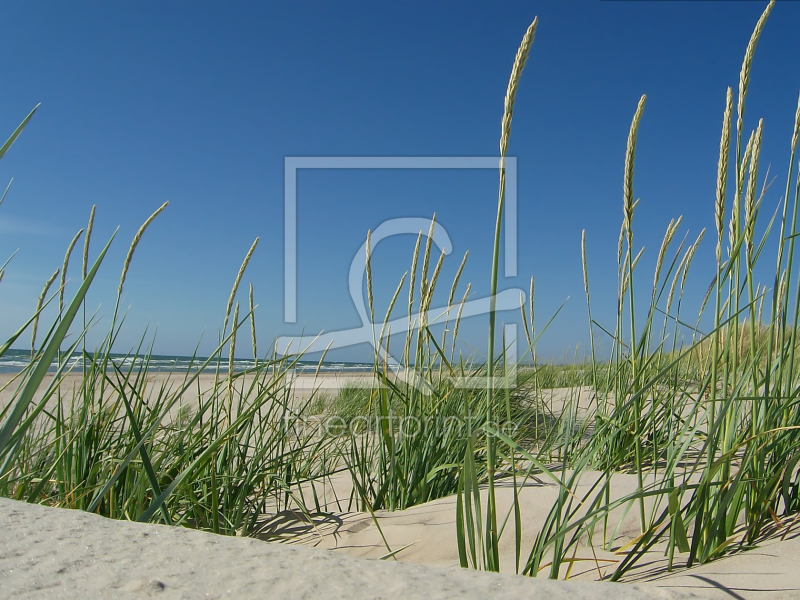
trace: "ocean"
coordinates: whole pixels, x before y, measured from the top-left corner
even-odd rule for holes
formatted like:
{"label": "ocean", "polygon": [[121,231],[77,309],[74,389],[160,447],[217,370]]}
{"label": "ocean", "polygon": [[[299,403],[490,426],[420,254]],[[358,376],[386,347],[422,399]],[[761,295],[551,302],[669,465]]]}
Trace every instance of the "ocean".
{"label": "ocean", "polygon": [[[172,355],[150,355],[148,367],[149,372],[177,372],[196,371],[209,358]],[[298,361],[294,367],[296,373],[312,373],[316,371],[331,373],[341,373],[371,371],[373,363],[341,362],[325,362],[321,364],[313,361]],[[0,358],[0,373],[13,373],[21,371],[30,364],[31,352],[25,350],[9,349]],[[129,369],[133,363],[135,368],[140,368],[146,357],[111,353],[110,358],[121,370]],[[79,352],[67,357],[62,356],[61,361],[67,361],[65,369],[74,372],[81,372],[83,365],[83,357]],[[233,366],[234,372],[252,368],[256,365],[252,359],[235,359]],[[229,359],[223,358],[218,365],[221,372],[228,372]],[[217,358],[204,369],[211,372],[217,369]],[[48,370],[53,373],[58,369],[59,361],[54,359]],[[109,371],[113,368],[110,364]]]}

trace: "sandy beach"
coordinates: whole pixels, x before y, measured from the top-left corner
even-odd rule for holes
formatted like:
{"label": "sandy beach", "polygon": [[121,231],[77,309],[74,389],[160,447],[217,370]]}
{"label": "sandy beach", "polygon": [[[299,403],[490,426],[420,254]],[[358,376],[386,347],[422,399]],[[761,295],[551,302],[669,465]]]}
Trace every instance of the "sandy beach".
{"label": "sandy beach", "polygon": [[[435,576],[461,581],[456,525],[456,496],[448,496],[399,511],[378,510],[373,513],[354,510],[352,477],[344,470],[300,485],[294,492],[315,506],[310,513],[300,506],[281,510],[267,506],[246,547],[260,557],[266,574],[274,565],[275,543],[296,548],[298,560],[308,560],[300,547],[314,548],[327,564],[349,564],[350,557],[364,561],[364,573],[403,573],[414,564]],[[641,584],[649,595],[663,592],[665,597],[680,597],[685,592],[712,599],[745,598],[764,599],[800,597],[800,572],[793,567],[800,558],[800,527],[780,541],[775,535],[754,549],[687,570],[678,555],[673,572],[668,572],[663,543],[653,547],[624,578],[623,588],[635,598],[638,590],[627,584]],[[570,594],[586,593],[588,598],[605,598],[609,584],[594,588],[588,583],[607,578],[625,556],[625,551],[641,534],[636,513],[628,502],[608,515],[612,538],[604,541],[601,527],[595,540],[584,537],[568,568],[563,568],[560,576],[582,584],[563,583]],[[59,543],[70,545],[86,539],[90,550],[127,531],[155,532],[160,540],[181,540],[182,548],[189,548],[187,539],[204,547],[210,543],[218,559],[209,554],[202,559],[222,563],[227,552],[242,552],[244,540],[226,539],[198,532],[186,533],[141,524],[119,524],[89,515],[80,517],[84,527],[78,541],[70,534]],[[542,473],[522,483],[518,495],[523,522],[520,543],[522,565],[556,500],[560,487]],[[290,379],[292,404],[300,405],[317,394],[332,397],[345,386],[371,386],[369,374],[298,375]],[[55,589],[78,584],[72,569],[50,571],[25,549],[6,553],[0,566],[13,586],[27,586],[15,560],[36,566],[35,573]],[[589,415],[594,396],[589,388],[538,390],[544,401],[556,416],[568,405],[582,418]],[[209,579],[187,580],[186,576],[149,575],[147,569],[135,577],[169,582],[166,589],[190,598],[199,589],[216,589]],[[149,584],[120,573],[82,585],[113,586],[136,598],[154,591]],[[177,390],[186,383],[183,374],[149,373],[142,389],[144,398],[164,390]],[[0,506],[8,524],[6,543],[30,533],[20,531],[21,506],[5,500]],[[518,570],[514,536],[508,532],[500,541],[501,572],[512,573]],[[75,521],[76,512],[25,506],[24,511],[44,511],[36,519],[50,519],[55,530]],[[206,395],[219,383],[213,374],[200,374],[185,396],[189,404]],[[496,487],[499,518],[509,517],[515,492],[509,480],[501,480]],[[617,472],[612,478],[611,499],[623,497],[637,490],[636,476]],[[586,470],[572,491],[576,498],[583,497],[603,474]],[[0,374],[0,403],[9,402],[17,383],[12,374]],[[254,584],[231,563],[224,579],[238,578],[243,591]],[[524,593],[541,593],[541,582],[512,578]],[[125,557],[140,551],[121,542],[107,551]],[[341,589],[352,590],[353,580],[342,573],[357,567],[338,567]],[[81,385],[79,375],[68,375],[61,384],[62,393]],[[169,541],[158,552],[173,555]],[[52,379],[46,379],[39,392],[38,400]],[[246,387],[253,383],[243,376],[238,383]],[[123,565],[133,560],[133,556],[114,562]],[[485,487],[480,498],[484,507],[487,501]],[[654,511],[654,503],[649,501],[646,510]],[[412,598],[421,588],[408,591]],[[91,587],[79,587],[74,590],[88,591]],[[289,597],[306,597],[300,592]],[[388,575],[374,575],[381,581]],[[268,545],[258,551],[258,543]]]}
{"label": "sandy beach", "polygon": [[[369,386],[374,379],[370,373],[340,373],[309,374],[285,375],[282,380],[284,388],[290,391],[291,396],[298,404],[314,396],[333,396],[341,389],[347,386]],[[212,372],[203,372],[193,378],[193,374],[161,372],[148,372],[145,378],[143,398],[157,396],[162,390],[168,393],[177,392],[191,380],[191,384],[182,397],[187,403],[196,402],[198,398],[207,397],[211,390],[227,381],[227,372],[216,375]],[[0,409],[6,406],[16,394],[21,380],[19,373],[0,373]],[[63,376],[60,386],[62,397],[71,397],[73,390],[79,390],[82,383],[82,375],[78,373],[69,373]],[[34,402],[40,401],[53,382],[54,374],[47,374],[43,380],[34,397]],[[237,376],[236,386],[247,388],[252,384],[253,376]],[[108,384],[106,394],[107,399],[114,397],[114,387]],[[57,394],[51,400],[48,406],[54,406],[57,401]]]}
{"label": "sandy beach", "polygon": [[164,3],[19,3],[7,8],[5,138],[0,138],[0,156],[22,181],[0,195],[0,599],[161,598],[297,599],[800,600],[800,258],[800,100],[797,95],[800,2],[631,2],[537,3],[469,3]]}
{"label": "sandy beach", "polygon": [[[451,496],[399,511],[358,512],[342,510],[351,491],[349,477],[341,476],[317,487],[317,494],[327,502],[328,511],[309,518],[299,512],[287,512],[266,523],[257,537],[324,549],[356,557],[377,560],[392,552],[398,562],[438,567],[444,569],[460,569],[456,539],[456,497]],[[679,554],[673,569],[669,571],[663,543],[652,549],[622,580],[677,592],[691,592],[703,598],[724,600],[734,598],[763,599],[800,598],[800,572],[794,566],[800,559],[800,526],[788,531],[784,540],[775,535],[754,549],[732,555],[712,563],[687,569]],[[637,516],[630,503],[612,512],[609,519],[615,535],[611,544],[615,551],[604,551],[601,528],[595,540],[583,539],[568,575],[569,581],[598,581],[608,576],[625,556],[625,551],[640,534]],[[540,475],[524,485],[519,495],[520,510],[524,516],[522,542],[523,564],[527,556],[524,549],[531,547],[558,495],[558,484]],[[513,535],[509,534],[500,541],[501,573],[516,572],[516,550]],[[615,474],[610,497],[619,498],[635,491],[637,483],[635,475]],[[511,512],[514,489],[508,480],[497,485],[498,512],[503,519]],[[582,497],[603,474],[589,471],[584,473],[573,491],[576,497]],[[485,507],[487,493],[483,489],[482,502]]]}
{"label": "sandy beach", "polygon": [[[453,532],[453,501],[448,498],[396,513],[375,515],[389,545],[412,544],[392,561],[369,560],[354,557],[377,557],[386,551],[370,514],[332,513],[296,537],[296,544],[267,543],[256,539],[233,538],[166,526],[114,521],[83,512],[42,507],[0,498],[0,596],[19,598],[105,597],[136,598],[158,597],[169,598],[261,598],[265,592],[285,598],[488,598],[501,593],[503,598],[604,599],[686,598],[778,600],[800,597],[800,532],[750,551],[703,566],[666,573],[663,558],[656,553],[640,567],[627,584],[591,582],[597,564],[601,570],[608,554],[596,550],[598,561],[567,582],[483,573],[458,569]],[[530,537],[543,516],[553,491],[547,484],[534,484],[523,495]],[[503,547],[503,561],[513,563],[513,549]],[[628,533],[623,526],[620,540]]]}
{"label": "sandy beach", "polygon": [[252,539],[226,537],[166,526],[113,521],[84,512],[45,508],[0,498],[0,523],[4,532],[0,539],[0,596],[21,599],[94,597],[135,598],[224,598],[251,599],[269,597],[303,600],[322,598],[358,600],[400,598],[411,600],[464,598],[476,600],[497,597],[513,599],[536,598],[559,600],[631,600],[692,598],[696,596],[666,589],[604,583],[550,581],[463,570],[447,570],[421,565],[361,560],[321,550],[266,543]]}

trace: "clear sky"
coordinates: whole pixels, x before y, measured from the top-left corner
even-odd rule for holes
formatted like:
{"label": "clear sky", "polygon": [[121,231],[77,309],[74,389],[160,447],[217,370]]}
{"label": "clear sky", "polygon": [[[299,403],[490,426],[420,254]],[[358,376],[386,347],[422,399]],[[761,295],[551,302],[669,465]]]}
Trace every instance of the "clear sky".
{"label": "clear sky", "polygon": [[[596,317],[612,326],[625,142],[640,94],[648,95],[637,151],[635,190],[641,200],[634,223],[637,242],[647,247],[640,267],[646,284],[669,218],[684,214],[684,231],[712,230],[716,164],[726,85],[736,88],[743,52],[765,2],[587,2],[401,2],[4,2],[2,10],[5,26],[0,41],[0,128],[9,133],[36,103],[42,103],[32,122],[0,164],[0,178],[15,181],[0,214],[0,256],[19,250],[0,285],[0,332],[4,337],[32,311],[43,282],[60,263],[69,240],[86,222],[92,203],[98,207],[93,244],[96,253],[118,224],[121,230],[88,302],[109,312],[128,243],[142,221],[166,199],[171,204],[147,232],[137,252],[126,285],[124,304],[131,310],[117,349],[126,351],[149,325],[158,327],[155,349],[160,353],[190,353],[202,335],[201,353],[214,348],[230,288],[242,258],[257,235],[262,239],[244,281],[255,286],[261,345],[279,335],[336,330],[360,325],[346,286],[349,266],[367,231],[394,217],[438,217],[453,241],[454,251],[445,264],[438,304],[443,303],[463,252],[471,251],[462,282],[472,281],[474,297],[487,295],[498,174],[493,171],[305,171],[298,178],[298,323],[283,324],[283,242],[284,156],[497,156],[503,98],[516,49],[530,21],[538,14],[539,28],[519,92],[509,154],[518,157],[518,278],[501,280],[501,289],[524,286],[535,275],[537,316],[543,323],[568,296],[567,305],[539,346],[540,355],[559,357],[588,340],[580,257],[580,231],[586,228]],[[781,198],[800,79],[800,2],[779,2],[766,26],[755,57],[746,118],[748,129],[766,119],[762,160],[780,179],[764,200],[770,214]],[[401,274],[409,268],[414,237],[404,236],[381,243],[374,253],[376,312],[382,316]],[[689,297],[694,311],[707,285],[714,244],[711,235],[704,242]],[[465,351],[484,348],[485,315],[464,324]],[[340,352],[336,358],[358,360],[368,357],[368,346]],[[72,262],[72,279],[79,271],[79,253]]]}

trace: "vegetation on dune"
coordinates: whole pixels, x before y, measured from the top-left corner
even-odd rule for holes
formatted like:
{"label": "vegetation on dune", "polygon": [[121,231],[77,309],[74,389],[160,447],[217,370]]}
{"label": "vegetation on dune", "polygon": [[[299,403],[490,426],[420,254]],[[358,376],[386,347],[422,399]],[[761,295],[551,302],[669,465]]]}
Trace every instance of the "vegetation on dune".
{"label": "vegetation on dune", "polygon": [[[252,286],[245,310],[236,301],[256,239],[238,271],[226,309],[218,348],[200,367],[216,368],[212,388],[200,389],[199,369],[176,375],[159,387],[147,386],[150,350],[143,339],[123,368],[110,354],[124,321],[119,312],[126,273],[140,241],[165,204],[148,219],[135,236],[123,266],[110,328],[99,347],[87,352],[85,333],[97,325],[84,299],[114,237],[90,260],[94,208],[87,226],[71,241],[62,265],[44,286],[35,314],[0,349],[0,356],[30,333],[32,361],[8,386],[13,401],[0,409],[0,494],[18,499],[92,511],[109,517],[184,525],[224,534],[253,534],[265,516],[291,509],[308,514],[322,509],[314,486],[339,473],[353,480],[351,505],[362,511],[398,510],[457,493],[457,542],[463,567],[499,571],[501,536],[515,536],[517,573],[568,577],[579,546],[587,543],[615,550],[612,511],[626,505],[637,514],[641,533],[623,553],[610,578],[621,579],[645,553],[655,548],[666,553],[670,565],[702,563],[754,545],[768,535],[785,535],[800,519],[800,360],[800,274],[794,257],[800,207],[800,177],[795,167],[800,120],[800,102],[790,142],[789,164],[780,210],[766,224],[759,211],[767,186],[758,184],[763,120],[749,133],[745,128],[744,109],[754,51],[774,2],[770,2],[757,24],[744,55],[736,102],[730,87],[725,97],[715,200],[708,205],[714,219],[715,275],[700,306],[689,308],[683,300],[690,270],[706,233],[680,238],[681,218],[670,221],[645,288],[636,272],[642,251],[635,242],[634,166],[639,123],[646,117],[643,95],[633,115],[624,163],[623,216],[617,255],[618,278],[616,322],[602,325],[593,319],[586,237],[581,240],[592,359],[583,365],[537,365],[532,291],[522,315],[531,364],[512,364],[494,329],[500,235],[504,212],[505,161],[516,95],[538,22],[528,27],[514,62],[505,100],[500,143],[500,184],[493,253],[487,363],[475,364],[454,353],[462,310],[471,287],[461,294],[458,273],[449,290],[444,332],[436,336],[428,319],[444,256],[432,257],[430,238],[418,237],[409,272],[402,277],[377,337],[374,373],[379,385],[345,388],[332,398],[316,394],[300,402],[292,392],[292,368],[299,357],[258,356]],[[522,548],[523,515],[517,492],[534,473],[555,483],[560,493],[532,547]],[[83,235],[83,265],[78,290],[68,303],[64,296],[70,257]],[[221,356],[233,356],[249,326],[255,368],[237,373]],[[409,335],[392,337],[390,317],[407,282]],[[637,491],[620,499],[610,495],[612,477],[621,472],[636,475]],[[774,270],[766,284],[755,280],[756,265],[772,260],[763,253],[771,236],[777,238]],[[498,513],[495,482],[503,477],[516,491],[509,513]],[[366,282],[370,314],[375,315],[368,233]],[[602,337],[611,345],[610,359],[600,360],[595,346]],[[58,308],[56,319],[45,327],[39,319],[48,305]],[[31,118],[32,112],[0,149],[1,158]],[[573,388],[556,404],[547,389]],[[590,492],[577,495],[578,482],[594,476]],[[391,344],[401,346],[399,365],[389,363]],[[67,388],[65,375],[79,371],[81,384]],[[82,361],[66,360],[77,351]]]}
{"label": "vegetation on dune", "polygon": [[[786,185],[779,218],[759,228],[759,213],[766,186],[758,187],[763,120],[744,143],[744,109],[754,51],[774,2],[770,2],[757,24],[746,51],[740,75],[735,123],[733,116],[733,91],[728,88],[724,113],[714,208],[716,236],[716,276],[696,316],[687,316],[682,301],[687,276],[705,231],[693,243],[675,242],[680,220],[670,222],[659,250],[651,296],[636,306],[634,273],[642,251],[634,245],[634,162],[638,127],[644,113],[645,97],[641,98],[633,118],[628,139],[623,182],[623,218],[618,251],[617,319],[614,328],[603,327],[591,318],[590,281],[583,238],[584,276],[594,356],[595,328],[610,336],[613,356],[607,364],[592,363],[596,403],[591,430],[585,436],[566,426],[560,449],[566,469],[555,475],[542,464],[550,448],[540,448],[537,454],[498,434],[512,460],[515,453],[553,478],[562,490],[526,559],[518,546],[517,571],[534,576],[545,570],[553,578],[570,572],[579,542],[601,538],[608,548],[608,514],[623,503],[636,505],[642,532],[610,577],[617,581],[645,552],[661,543],[671,566],[677,554],[686,554],[686,565],[709,561],[733,549],[749,548],[774,527],[785,532],[795,523],[798,506],[798,463],[800,459],[800,426],[797,348],[800,284],[794,259],[800,192],[800,179],[794,169],[800,119],[800,103],[792,135]],[[467,489],[460,498],[459,537],[463,566],[496,570],[498,547],[492,485],[483,520],[478,506],[469,505],[480,497]],[[753,276],[768,237],[777,227],[779,240],[774,277],[769,286],[760,285]],[[637,474],[639,485],[634,495],[611,501],[609,494],[612,473],[623,470]],[[573,492],[584,471],[591,469],[605,473],[589,494],[578,499]],[[526,35],[512,73],[510,96],[530,44]],[[472,456],[465,457],[462,480],[478,486]],[[506,103],[502,137],[510,125],[513,100]],[[710,309],[714,327],[704,334],[699,326]],[[512,509],[517,539],[521,535],[517,502]],[[681,344],[681,333],[689,330],[689,341]],[[762,321],[765,302],[770,322]]]}

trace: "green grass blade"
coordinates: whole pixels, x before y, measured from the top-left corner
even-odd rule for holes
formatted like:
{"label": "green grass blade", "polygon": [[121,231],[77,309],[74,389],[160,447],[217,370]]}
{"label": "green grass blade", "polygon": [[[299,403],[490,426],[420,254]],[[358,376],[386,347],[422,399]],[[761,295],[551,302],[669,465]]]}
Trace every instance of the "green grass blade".
{"label": "green grass blade", "polygon": [[17,425],[24,415],[27,408],[57,353],[81,305],[98,269],[116,234],[115,232],[102,251],[65,312],[62,316],[62,319],[41,355],[33,372],[16,402],[14,408],[0,431],[0,453],[5,453],[7,444]]}
{"label": "green grass blade", "polygon": [[28,123],[37,109],[41,104],[37,104],[33,109],[16,129],[4,144],[0,148],[0,160],[17,139],[17,138]]}

